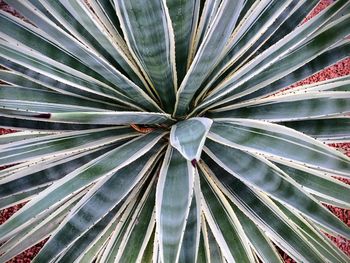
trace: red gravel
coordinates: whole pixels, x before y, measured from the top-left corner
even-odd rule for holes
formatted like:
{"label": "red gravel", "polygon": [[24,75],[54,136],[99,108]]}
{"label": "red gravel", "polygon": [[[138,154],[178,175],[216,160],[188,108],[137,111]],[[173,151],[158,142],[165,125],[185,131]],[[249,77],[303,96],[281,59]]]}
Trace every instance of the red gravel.
{"label": "red gravel", "polygon": [[15,132],[15,130],[7,129],[0,129],[0,135],[7,134],[13,132]]}
{"label": "red gravel", "polygon": [[312,11],[304,20],[303,22],[304,22],[311,19],[311,18],[319,13],[328,6],[334,2],[333,0],[321,0],[320,2]]}
{"label": "red gravel", "polygon": [[[347,75],[350,75],[350,58],[347,58],[334,65],[329,67],[322,71],[308,78],[297,83],[293,87],[304,84],[308,84],[325,80]],[[46,241],[42,241],[10,261],[12,263],[29,263],[39,251]],[[324,205],[339,218],[350,227],[350,211],[348,210],[338,208],[328,205]],[[340,237],[334,237],[327,235],[332,241],[350,257],[350,241]],[[21,208],[25,204],[21,204],[0,211],[0,225],[2,224],[10,217]],[[332,3],[332,0],[322,0],[320,3],[306,19],[309,19],[321,11],[330,4]],[[333,144],[329,146],[340,148],[344,153],[350,157],[350,143],[343,143],[341,144]],[[0,0],[0,9],[5,9],[9,12],[17,16],[21,16],[14,10],[7,7],[2,0]],[[281,251],[281,254],[286,263],[290,263],[294,262],[289,256]],[[15,131],[6,129],[0,129],[0,135]],[[350,180],[340,179],[342,181],[350,185]]]}
{"label": "red gravel", "polygon": [[[339,77],[350,75],[350,58],[346,58],[336,64],[332,66],[328,67],[322,71],[311,76],[295,84],[290,87],[294,87],[306,84],[309,84]],[[350,211],[328,205],[324,205],[339,218],[350,227]],[[350,257],[350,240],[340,237],[332,237],[331,235],[327,235],[336,245]],[[304,22],[316,15],[333,2],[332,0],[322,0],[315,8],[311,13],[303,22]],[[350,157],[350,143],[339,143],[337,144],[330,144],[330,146],[338,148],[348,156]],[[289,256],[282,252],[281,254],[286,263],[290,263],[295,262]],[[350,180],[342,178],[337,178],[345,183],[350,184]]]}
{"label": "red gravel", "polygon": [[328,67],[322,71],[311,76],[304,80],[300,81],[292,86],[293,87],[302,85],[309,84],[316,82],[323,81],[331,79],[348,75],[350,75],[350,58],[345,58],[336,64]]}
{"label": "red gravel", "polygon": [[7,220],[15,213],[21,209],[25,204],[26,203],[24,203],[14,206],[1,210],[0,215],[0,225],[4,223]]}
{"label": "red gravel", "polygon": [[12,259],[6,262],[7,263],[30,263],[34,257],[38,254],[41,248],[43,247],[47,240],[44,240],[33,246],[29,249],[26,250],[19,255]]}

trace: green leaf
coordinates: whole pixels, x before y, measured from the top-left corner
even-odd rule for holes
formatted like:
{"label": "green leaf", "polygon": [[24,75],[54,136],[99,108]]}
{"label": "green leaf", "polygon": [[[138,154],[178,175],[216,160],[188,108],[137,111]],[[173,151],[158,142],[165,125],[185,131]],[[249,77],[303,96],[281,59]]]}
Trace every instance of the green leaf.
{"label": "green leaf", "polygon": [[33,139],[29,142],[25,141],[15,144],[15,148],[10,145],[0,153],[0,165],[23,162],[29,160],[37,160],[54,155],[56,156],[54,157],[63,156],[68,153],[78,153],[84,150],[97,148],[107,144],[119,141],[130,137],[130,135],[135,136],[136,134],[131,134],[132,129],[120,126],[122,127],[112,128],[97,129],[79,132],[71,132],[55,135],[46,136]]}
{"label": "green leaf", "polygon": [[208,261],[207,262],[206,251],[205,245],[204,243],[203,232],[201,232],[200,235],[200,239],[198,251],[198,255],[196,263],[207,263]]}
{"label": "green leaf", "polygon": [[322,118],[326,117],[328,118],[333,116],[346,114],[350,112],[350,92],[338,92],[309,92],[301,94],[294,94],[278,95],[250,102],[238,104],[218,109],[211,112],[208,116],[215,118],[242,118],[264,120],[271,122],[278,122]]}
{"label": "green leaf", "polygon": [[281,263],[283,262],[281,257],[273,244],[265,234],[258,228],[254,222],[249,219],[240,209],[231,202],[230,204],[242,226],[244,231],[248,238],[253,250],[257,253],[259,257],[263,262],[270,263]]}
{"label": "green leaf", "polygon": [[[110,83],[106,80],[87,66],[82,63],[66,51],[63,47],[65,47],[64,39],[69,39],[70,44],[78,49],[79,46],[77,42],[71,39],[63,32],[46,22],[48,28],[52,28],[57,33],[56,37],[63,37],[60,40],[61,47],[59,47],[52,42],[48,36],[42,31],[47,28],[41,29],[37,28],[32,25],[21,20],[5,12],[1,11],[0,14],[0,20],[2,24],[7,26],[1,28],[2,34],[6,35],[9,40],[8,42],[14,42],[13,40],[17,41],[26,47],[32,48],[35,51],[42,56],[44,61],[50,62],[50,64],[54,64],[54,61],[48,60],[51,59],[61,63],[77,71],[92,77],[96,79],[92,80],[96,82],[99,80],[107,85]],[[23,14],[32,14],[34,12],[34,8],[27,5],[30,3],[20,3],[16,0],[8,1],[19,10],[24,11]],[[43,17],[35,13],[32,18],[34,22],[39,21],[43,21]],[[92,60],[90,60],[90,65],[93,65]],[[36,17],[40,17],[41,18],[37,20]],[[86,50],[84,54],[88,54]],[[86,59],[90,58],[86,55]],[[109,88],[110,90],[114,89]]]}
{"label": "green leaf", "polygon": [[101,251],[110,239],[111,236],[115,230],[119,222],[116,217],[115,219],[111,220],[113,221],[109,224],[108,228],[105,228],[105,231],[95,238],[95,239],[83,253],[82,252],[77,260],[77,261],[82,262],[92,262]]}
{"label": "green leaf", "polygon": [[[271,83],[260,89],[234,101],[238,102],[251,99],[255,99],[262,98],[270,94],[272,95],[277,92],[282,90],[290,85],[295,83],[308,77],[345,58],[350,55],[350,41],[345,39],[338,44],[324,52],[320,55],[313,59],[309,62],[280,79]],[[289,91],[293,91],[299,88],[294,88]],[[338,91],[347,91],[341,89]]]}
{"label": "green leaf", "polygon": [[243,150],[247,150],[253,153],[258,153],[262,154],[268,158],[279,158],[304,165],[316,168],[325,171],[330,171],[335,174],[346,177],[350,177],[350,159],[346,156],[337,151],[310,137],[296,131],[283,126],[260,121],[240,119],[230,119],[229,122],[214,122],[208,137],[213,140],[231,147]]}
{"label": "green leaf", "polygon": [[42,186],[31,189],[26,191],[27,190],[8,196],[4,197],[0,199],[0,209],[4,209],[21,203],[28,201],[34,196],[36,195],[48,187],[45,185],[46,186]]}
{"label": "green leaf", "polygon": [[[1,27],[1,32],[25,45],[33,50],[32,52],[44,55],[43,59],[51,64],[60,64],[60,70],[64,70],[68,66],[67,73],[76,72],[78,75],[82,73],[85,77],[90,76],[94,82],[100,81],[108,86],[107,89],[124,97],[128,97],[150,109],[159,109],[156,103],[140,88],[128,79],[114,67],[95,53],[81,45],[78,41],[74,39],[64,31],[53,25],[44,19],[40,14],[35,12],[35,9],[26,2],[15,0],[10,0],[11,5],[16,4],[16,9],[26,16],[31,18],[34,23],[40,25],[41,30],[32,26],[31,25],[4,13],[0,11],[0,22],[7,26]],[[49,33],[50,36],[58,39],[61,47],[59,48],[52,42],[42,30]],[[70,55],[69,52],[75,56]]]}
{"label": "green leaf", "polygon": [[[350,16],[345,16],[337,20],[328,28],[324,32],[314,35],[310,34],[317,30],[340,10],[349,3],[345,0],[340,0],[336,2],[323,13],[299,27],[276,44],[239,69],[232,75],[215,88],[205,99],[197,110],[206,108],[207,107],[220,99],[221,104],[226,102],[222,97],[238,98],[253,92],[265,86],[271,82],[279,79],[285,76],[324,52],[328,50],[329,46],[336,43],[349,33],[347,25]],[[305,37],[311,35],[305,45]]]}
{"label": "green leaf", "polygon": [[124,112],[81,112],[59,113],[53,113],[48,115],[50,115],[49,119],[53,121],[60,122],[74,123],[93,124],[113,125],[142,124],[164,124],[173,122],[170,115],[166,114],[158,113],[134,112],[126,111]]}
{"label": "green leaf", "polygon": [[199,161],[203,146],[204,146],[205,140],[208,133],[212,124],[212,120],[205,118],[192,118],[187,120],[179,122],[172,126],[170,134],[170,141],[171,145],[179,151],[183,156],[183,157],[189,161]]}
{"label": "green leaf", "polygon": [[179,116],[184,116],[189,109],[190,104],[196,93],[199,89],[201,84],[218,61],[221,53],[235,26],[240,12],[243,6],[244,1],[242,0],[235,1],[231,0],[223,0],[208,32],[205,36],[203,42],[199,48],[197,53],[186,76],[179,89],[176,96],[176,103],[174,115]]}
{"label": "green leaf", "polygon": [[[202,89],[201,94],[205,93],[209,87],[214,87],[213,82],[217,83],[237,68],[242,61],[246,61],[250,56],[254,55],[254,51],[278,28],[285,18],[289,16],[296,4],[310,0],[294,0],[282,1],[275,0],[271,1],[260,1],[259,3],[255,3],[253,7],[245,11],[247,12],[241,14],[242,20],[240,24],[236,27],[234,35],[231,39],[226,48],[227,49],[227,53],[218,64],[208,78],[205,84],[205,88]],[[311,0],[315,2],[318,0]]]}
{"label": "green leaf", "polygon": [[248,243],[248,240],[243,231],[242,227],[232,209],[227,206],[227,202],[219,189],[209,184],[201,169],[200,174],[202,195],[205,201],[203,206],[203,210],[211,230],[224,256],[228,262],[254,262],[253,255]]}
{"label": "green leaf", "polygon": [[168,8],[170,17],[171,19],[175,37],[175,41],[176,67],[178,84],[180,84],[184,77],[187,71],[187,67],[189,60],[191,46],[196,29],[198,17],[200,1],[198,0],[188,0],[184,1],[172,0],[166,0],[166,4]]}
{"label": "green leaf", "polygon": [[[59,110],[63,112],[67,111],[99,111],[118,110],[118,107],[106,104],[83,99],[75,96],[71,96],[67,94],[61,94],[56,92],[50,91],[40,90],[16,86],[1,86],[0,91],[0,106],[10,107],[9,104],[12,105],[13,109],[34,111],[41,112],[59,112]],[[119,108],[119,110],[123,108]]]}
{"label": "green leaf", "polygon": [[322,140],[334,140],[338,139],[349,140],[350,138],[350,118],[346,117],[341,118],[329,118],[323,119],[307,120],[293,121],[278,123],[281,125],[286,126],[293,129],[306,134],[312,137]]}
{"label": "green leaf", "polygon": [[53,134],[54,133],[49,132],[31,131],[23,131],[21,132],[17,132],[6,134],[1,135],[0,138],[0,149],[2,149],[4,147],[8,148],[7,147],[7,145],[12,143],[30,139],[35,138],[42,137]]}
{"label": "green leaf", "polygon": [[[225,260],[219,245],[214,236],[211,229],[209,227],[207,223],[205,223],[205,225],[203,227],[203,233],[205,236],[205,243],[207,255],[207,262],[219,263],[223,263],[226,261]],[[204,230],[205,228],[205,232]]]}
{"label": "green leaf", "polygon": [[[87,82],[81,83],[75,79],[79,84],[70,82],[69,84],[61,82],[63,81],[66,82],[69,77],[63,79],[59,78],[55,79],[55,76],[47,76],[30,69],[30,62],[24,57],[24,63],[21,59],[19,60],[23,62],[18,63],[8,60],[0,56],[0,64],[9,69],[10,69],[12,74],[4,78],[0,73],[0,78],[12,84],[22,86],[36,88],[38,89],[37,83],[53,91],[60,93],[74,95],[86,99],[109,105],[113,105],[117,107],[123,107],[121,103],[116,100],[115,98],[111,97],[104,93],[100,92],[100,88],[93,86],[92,90],[91,88],[92,84]],[[37,62],[39,62],[34,58],[30,58]],[[16,57],[15,53],[11,51],[12,54]],[[41,68],[40,64],[36,67]],[[16,76],[20,76],[19,80]],[[48,68],[45,66],[44,70]],[[24,66],[25,63],[28,67]],[[20,81],[22,77],[23,81]]]}
{"label": "green leaf", "polygon": [[4,198],[16,195],[18,195],[23,192],[32,191],[35,189],[42,190],[43,187],[47,187],[55,181],[60,179],[69,173],[109,151],[121,145],[126,142],[113,143],[109,148],[104,147],[96,150],[88,151],[79,154],[75,154],[67,156],[66,155],[59,158],[49,159],[48,161],[27,167],[14,172],[10,172],[10,175],[0,181],[1,188],[0,189],[0,204]]}
{"label": "green leaf", "polygon": [[112,32],[116,32],[116,34],[121,36],[122,38],[123,34],[122,31],[120,27],[120,23],[118,18],[115,14],[115,8],[114,1],[112,0],[94,0],[91,4],[94,10],[98,10],[95,12],[98,14],[98,18],[100,18],[105,26],[107,28]]}
{"label": "green leaf", "polygon": [[[125,44],[121,36],[115,31],[109,32],[105,32],[98,22],[103,17],[100,11],[100,18],[98,19],[92,15],[89,7],[96,7],[96,5],[87,5],[78,1],[47,1],[43,3],[45,7],[64,27],[67,30],[86,45],[94,49],[113,65],[119,71],[130,78],[131,80],[146,92],[148,91],[144,87],[142,75],[137,68],[134,62],[129,59],[127,51],[124,47]],[[37,1],[31,1],[31,3],[38,7]],[[109,34],[113,33],[114,37]],[[108,7],[111,8],[110,4]]]}
{"label": "green leaf", "polygon": [[20,118],[36,120],[47,120],[53,122],[61,123],[76,124],[105,125],[103,126],[114,125],[146,124],[172,124],[174,121],[170,115],[161,113],[147,112],[139,112],[125,111],[119,112],[115,111],[101,112],[91,111],[75,112],[52,112],[54,113],[46,112],[42,113],[34,112],[15,110],[0,109],[0,114],[7,116],[13,116],[13,118]]}
{"label": "green leaf", "polygon": [[[34,260],[34,262],[47,262],[59,255],[82,234],[83,234],[92,227],[97,227],[97,223],[104,219],[104,215],[110,211],[116,210],[114,214],[112,212],[110,219],[104,224],[107,224],[125,203],[123,202],[127,196],[148,170],[155,160],[155,158],[159,152],[159,144],[138,160],[122,168],[115,173],[106,176],[92,187],[89,191],[72,210],[59,228],[50,239]],[[81,241],[88,242],[88,238]]]}
{"label": "green leaf", "polygon": [[45,91],[54,91],[50,89],[39,83],[29,79],[18,73],[12,71],[6,70],[0,70],[0,80],[16,86],[20,86],[29,88],[42,90]]}
{"label": "green leaf", "polygon": [[276,43],[280,40],[285,36],[287,35],[299,25],[312,10],[319,2],[318,0],[306,0],[304,1],[298,1],[302,4],[298,4],[297,8],[291,11],[290,15],[283,22],[273,34],[263,45],[259,50],[258,52],[262,52],[267,49],[271,46]]}
{"label": "green leaf", "polygon": [[[18,231],[27,224],[30,224],[32,218],[39,214],[47,208],[52,206],[61,200],[66,200],[75,192],[85,188],[97,181],[102,177],[108,174],[109,177],[147,152],[160,140],[163,134],[156,132],[154,132],[140,137],[129,142],[106,153],[84,165],[70,173],[42,192],[28,203],[26,205],[20,212],[15,214],[11,219],[4,224],[0,226],[0,235],[4,238]],[[159,144],[157,146],[159,150]]]}
{"label": "green leaf", "polygon": [[201,1],[201,8],[200,13],[201,11],[199,22],[197,28],[196,33],[192,47],[191,54],[191,64],[193,61],[193,59],[198,50],[200,44],[203,43],[204,36],[208,33],[209,29],[212,24],[215,17],[217,13],[220,3],[219,1],[212,0],[208,0],[206,1]]}
{"label": "green leaf", "polygon": [[81,192],[80,194],[72,198],[68,202],[64,204],[55,211],[49,211],[50,213],[39,216],[38,221],[24,229],[11,239],[1,246],[0,253],[3,254],[0,258],[1,261],[5,262],[9,260],[18,254],[27,249],[46,238],[55,231],[68,213],[71,208],[75,205],[82,196]]}
{"label": "green leaf", "polygon": [[53,122],[43,119],[34,118],[26,116],[13,116],[6,114],[2,114],[0,110],[0,122],[2,127],[5,127],[17,129],[35,131],[61,131],[84,130],[102,128],[109,125],[101,125],[83,124],[61,123],[57,122]]}
{"label": "green leaf", "polygon": [[316,170],[307,168],[303,166],[297,165],[295,164],[291,167],[288,162],[279,161],[275,163],[279,167],[288,175],[299,184],[303,187],[303,189],[312,194],[321,201],[326,202],[330,204],[340,206],[349,209],[350,207],[350,186],[344,183],[329,176],[324,175],[323,173]]}
{"label": "green leaf", "polygon": [[[341,235],[350,237],[350,231],[348,227],[308,194],[303,191],[301,187],[292,180],[288,180],[282,171],[266,160],[253,154],[244,153],[243,151],[232,148],[210,141],[208,141],[204,152],[221,167],[227,172],[236,177],[249,186],[261,190],[272,198],[292,207],[317,223],[322,225],[330,231],[333,231]],[[203,156],[204,161],[208,160],[208,156]]]}
{"label": "green leaf", "polygon": [[150,1],[134,0],[124,1],[118,0],[114,0],[118,16],[128,45],[139,66],[147,77],[157,94],[163,104],[165,110],[169,113],[173,112],[173,107],[175,100],[175,93],[177,89],[177,81],[175,61],[175,40],[168,9],[164,0],[148,0]]}
{"label": "green leaf", "polygon": [[305,241],[301,234],[297,229],[293,228],[287,218],[282,216],[280,212],[276,208],[271,205],[271,200],[265,198],[260,194],[247,186],[235,177],[227,173],[223,173],[221,168],[216,164],[211,161],[200,165],[201,170],[209,181],[211,186],[218,185],[228,198],[247,216],[262,229],[271,240],[299,262],[323,262],[320,256],[307,241]]}
{"label": "green leaf", "polygon": [[[55,257],[54,261],[65,262],[71,262],[78,259],[81,254],[80,253],[84,252],[87,248],[93,244],[98,244],[100,243],[95,243],[98,238],[105,232],[109,230],[109,225],[115,225],[118,219],[118,217],[124,207],[116,206],[104,216],[101,216],[100,220],[96,223],[77,239],[74,242],[70,247],[65,248],[61,254]],[[38,259],[34,258],[34,263],[36,259]],[[103,244],[106,245],[106,243]]]}
{"label": "green leaf", "polygon": [[186,222],[190,214],[190,209],[193,193],[193,189],[195,173],[195,168],[175,149],[169,145],[166,154],[164,158],[162,167],[159,174],[159,178],[157,186],[156,201],[156,220],[158,237],[160,249],[160,257],[162,262],[178,262],[181,248],[183,242],[184,234],[186,227]]}
{"label": "green leaf", "polygon": [[194,189],[194,193],[192,199],[190,208],[187,220],[179,258],[179,262],[197,262],[200,238],[201,223],[201,203],[199,179],[198,174],[195,175]]}
{"label": "green leaf", "polygon": [[328,50],[331,45],[340,41],[350,33],[348,26],[350,22],[350,14],[349,16],[345,16],[337,20],[326,30],[316,35],[305,44],[300,46],[300,47],[289,54],[284,56],[275,63],[265,68],[261,73],[256,75],[240,85],[234,88],[230,88],[232,92],[228,92],[230,96],[237,98],[255,91],[262,88],[268,84],[281,78],[298,69],[315,58]]}
{"label": "green leaf", "polygon": [[[115,253],[116,256],[118,252],[123,252],[123,258],[114,259],[120,261],[126,259],[134,258],[134,260],[127,262],[137,262],[135,257],[142,251],[141,247],[144,240],[139,237],[149,238],[150,233],[147,234],[149,224],[151,227],[151,232],[155,223],[151,219],[152,215],[154,215],[154,198],[155,194],[154,184],[152,180],[146,190],[142,189],[140,190],[145,180],[143,179],[133,191],[134,193],[130,193],[128,199],[125,203],[132,202],[132,198],[137,199],[135,210],[133,210],[132,217],[125,232],[121,230],[122,234],[121,245]],[[115,207],[120,209],[114,209],[110,212],[90,230],[89,230],[77,240],[69,250],[62,253],[63,255],[59,260],[63,262],[70,262],[74,260],[79,261],[80,256],[82,261],[87,260],[87,256],[81,257],[83,251],[88,247],[92,248],[93,244],[98,244],[100,242],[98,234],[103,231],[111,235],[113,231],[118,232],[118,224],[122,222],[122,217],[117,214],[121,212],[119,205]],[[115,217],[112,219],[107,219],[107,218],[111,212]],[[114,225],[114,229],[109,230],[109,225]],[[132,245],[131,245],[127,242],[132,242]],[[133,194],[137,192],[137,196]],[[126,213],[125,209],[122,213]],[[110,248],[106,247],[106,251]],[[110,253],[114,253],[114,251],[110,251]],[[134,238],[136,234],[137,239]]]}
{"label": "green leaf", "polygon": [[152,180],[148,188],[143,195],[138,207],[134,213],[129,226],[125,233],[123,235],[121,243],[116,256],[114,260],[118,262],[128,263],[129,262],[141,262],[141,259],[152,234],[155,226],[155,199],[156,189],[154,180]]}
{"label": "green leaf", "polygon": [[329,262],[343,262],[343,263],[347,262],[347,256],[329,239],[325,237],[324,233],[323,233],[317,229],[300,215],[291,209],[288,208],[278,202],[275,202],[278,207],[288,218],[302,233],[306,240],[312,244],[323,257],[329,260]]}
{"label": "green leaf", "polygon": [[[91,93],[98,95],[95,97],[111,100],[120,105],[127,105],[132,108],[141,110],[132,100],[119,92],[103,83],[85,76],[76,71],[72,68],[68,68],[60,64],[56,61],[51,60],[28,48],[20,46],[16,46],[10,42],[5,42],[0,39],[0,54],[2,58],[2,63],[7,67],[22,71],[25,69],[26,74],[33,75],[39,73],[45,77],[45,81],[52,83],[52,79],[57,82],[68,84],[63,86],[65,90],[73,90],[73,93],[84,94],[93,99]],[[27,72],[26,67],[31,69],[29,73]],[[84,89],[84,93],[80,91]],[[19,68],[18,65],[22,65]]]}
{"label": "green leaf", "polygon": [[145,249],[144,254],[142,256],[141,262],[148,263],[152,263],[153,252],[153,248],[155,236],[155,231],[153,231],[152,235],[149,240],[146,248]]}
{"label": "green leaf", "polygon": [[105,248],[101,252],[99,256],[101,262],[113,263],[116,257],[122,244],[123,239],[129,229],[131,229],[133,224],[135,223],[135,218],[133,215],[137,212],[140,207],[138,205],[142,197],[142,193],[144,193],[146,189],[140,190],[134,189],[140,193],[136,196],[138,197],[133,197],[122,214],[119,218],[118,223],[113,233],[110,238],[109,242],[105,246]]}

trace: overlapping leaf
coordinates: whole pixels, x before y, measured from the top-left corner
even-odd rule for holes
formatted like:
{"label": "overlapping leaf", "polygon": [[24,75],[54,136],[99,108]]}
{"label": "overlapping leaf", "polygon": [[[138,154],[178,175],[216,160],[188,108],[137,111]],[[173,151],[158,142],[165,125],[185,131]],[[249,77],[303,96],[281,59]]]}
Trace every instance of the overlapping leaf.
{"label": "overlapping leaf", "polygon": [[322,203],[349,209],[350,205],[350,187],[332,176],[350,178],[350,158],[327,146],[324,142],[344,142],[350,139],[350,81],[348,76],[294,88],[291,85],[350,55],[350,1],[336,0],[316,16],[306,21],[302,21],[317,4],[319,0],[238,0],[180,0],[56,0],[4,0],[19,12],[18,17],[0,10],[0,126],[22,131],[0,137],[0,165],[7,165],[0,172],[0,209],[24,202],[29,202],[0,228],[0,262],[4,262],[41,240],[50,237],[34,262],[221,262],[283,262],[274,245],[284,249],[296,262],[348,262],[347,258],[322,232],[350,237],[350,229],[323,207]]}

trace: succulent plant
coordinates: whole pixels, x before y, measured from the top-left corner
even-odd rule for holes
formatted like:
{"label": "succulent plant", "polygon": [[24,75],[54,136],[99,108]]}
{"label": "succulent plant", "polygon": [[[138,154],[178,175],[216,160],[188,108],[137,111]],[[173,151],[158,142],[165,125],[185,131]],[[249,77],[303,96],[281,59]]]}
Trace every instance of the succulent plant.
{"label": "succulent plant", "polygon": [[0,209],[27,201],[24,207],[0,227],[0,262],[5,262],[39,241],[49,238],[34,262],[253,262],[283,262],[276,249],[276,244],[298,262],[349,262],[347,256],[325,237],[324,233],[350,238],[350,229],[324,207],[323,203],[345,208],[350,208],[350,187],[333,177],[350,178],[350,159],[326,143],[350,140],[350,76],[289,89],[290,85],[350,55],[350,1],[338,0],[312,19],[303,21],[319,1],[315,0],[85,0],[5,0],[24,17],[22,19],[0,10],[0,80],[0,125],[21,131],[0,137],[0,166],[8,166],[0,172]]}

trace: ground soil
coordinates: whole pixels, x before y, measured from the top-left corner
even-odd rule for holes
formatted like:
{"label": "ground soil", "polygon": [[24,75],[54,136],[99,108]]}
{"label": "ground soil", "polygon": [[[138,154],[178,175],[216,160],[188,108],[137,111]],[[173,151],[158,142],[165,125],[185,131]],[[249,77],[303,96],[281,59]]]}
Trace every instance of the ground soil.
{"label": "ground soil", "polygon": [[[350,58],[347,58],[332,66],[292,86],[292,87],[304,84],[308,84],[338,77],[348,75],[350,75]],[[29,263],[34,256],[39,252],[40,248],[44,245],[45,241],[43,241],[27,250],[9,262],[14,263]],[[327,205],[325,206],[350,227],[350,211]],[[350,257],[350,241],[340,237],[334,237],[327,235],[332,241]],[[21,204],[0,211],[0,225],[2,224],[23,206],[25,204]],[[321,11],[333,1],[331,0],[322,0],[320,3],[306,19],[308,19]],[[349,143],[335,144],[330,146],[338,148],[350,157],[350,142]],[[2,0],[0,0],[0,9],[4,9],[12,14],[20,17],[20,15],[14,10],[6,6]],[[280,252],[286,263],[294,262],[288,255],[280,251]],[[0,135],[11,132],[15,132],[12,130],[0,128]],[[350,184],[350,180],[341,179],[344,183]]]}

